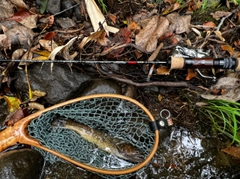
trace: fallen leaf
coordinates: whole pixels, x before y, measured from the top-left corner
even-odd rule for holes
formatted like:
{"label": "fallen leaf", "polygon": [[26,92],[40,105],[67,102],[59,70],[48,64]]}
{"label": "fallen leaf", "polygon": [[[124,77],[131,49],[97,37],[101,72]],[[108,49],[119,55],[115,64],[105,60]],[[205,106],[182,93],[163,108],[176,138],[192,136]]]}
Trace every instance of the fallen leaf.
{"label": "fallen leaf", "polygon": [[17,59],[21,59],[21,58],[23,55],[27,50],[25,49],[18,49],[14,51],[11,58],[13,60]]}
{"label": "fallen leaf", "polygon": [[188,69],[186,80],[188,81],[195,77],[196,77],[197,74],[195,70],[193,69]]}
{"label": "fallen leaf", "polygon": [[140,47],[145,48],[149,38],[150,38],[150,36],[155,30],[157,26],[157,21],[158,23],[159,16],[153,16],[148,22],[146,26],[136,35],[135,41],[136,45]]}
{"label": "fallen leaf", "polygon": [[188,11],[195,11],[199,9],[202,5],[202,4],[201,0],[198,0],[196,1],[193,0],[189,2],[188,5]]}
{"label": "fallen leaf", "polygon": [[5,49],[11,49],[11,42],[7,37],[5,34],[0,34],[0,48]]}
{"label": "fallen leaf", "polygon": [[182,16],[181,16],[177,13],[172,13],[166,16],[166,17],[170,23],[169,27],[169,31],[174,32],[177,34],[180,34],[185,32],[189,32],[189,29],[190,25],[191,17],[190,15]]}
{"label": "fallen leaf", "polygon": [[34,32],[30,29],[20,24],[15,24],[17,25],[14,25],[9,29],[5,32],[3,33],[6,34],[7,38],[11,43],[11,46],[21,46],[21,48],[28,49],[31,47],[34,35]]}
{"label": "fallen leaf", "polygon": [[53,41],[55,40],[48,40],[42,39],[40,40],[39,41],[40,45],[45,49],[51,52],[52,51],[57,47],[59,46]]}
{"label": "fallen leaf", "polygon": [[[78,35],[77,37],[73,37],[69,42],[64,45],[56,47],[51,53],[48,58],[48,59],[53,60],[55,60],[55,56],[60,52],[64,50],[65,48],[69,49],[73,43],[74,43],[77,38],[79,38]],[[66,58],[65,60],[71,60],[67,58]],[[66,55],[65,53],[64,58]]]}
{"label": "fallen leaf", "polygon": [[226,44],[227,45],[221,45],[221,49],[225,51],[229,52],[230,55],[232,55],[234,51],[234,50],[230,45]]}
{"label": "fallen leaf", "polygon": [[148,61],[154,61],[157,57],[161,49],[164,45],[165,44],[161,43],[160,44],[157,48],[151,55],[148,59]]}
{"label": "fallen leaf", "polygon": [[28,7],[24,2],[23,0],[9,0],[18,7],[24,9],[28,9]]}
{"label": "fallen leaf", "polygon": [[54,32],[48,32],[44,37],[45,40],[52,40],[56,35],[56,33]]}
{"label": "fallen leaf", "polygon": [[40,6],[40,12],[42,15],[45,11],[47,7],[48,1],[49,0],[41,0],[40,3],[41,3]]}
{"label": "fallen leaf", "polygon": [[166,33],[169,26],[169,24],[168,20],[164,17],[155,16],[151,18],[151,19],[145,28],[142,29],[136,36],[135,41],[136,45],[142,48],[146,49],[146,51],[151,52],[155,50],[157,46],[158,38]]}
{"label": "fallen leaf", "polygon": [[239,159],[240,159],[240,147],[230,146],[228,146],[228,147],[221,150],[221,151],[226,153],[230,155]]}
{"label": "fallen leaf", "polygon": [[216,90],[220,90],[225,92],[221,95],[205,94],[203,94],[201,96],[202,98],[210,100],[216,99],[223,100],[232,101],[236,101],[240,100],[240,83],[239,79],[232,77],[223,77],[219,79],[217,83],[210,88],[211,91]]}
{"label": "fallen leaf", "polygon": [[25,26],[29,28],[29,29],[33,29],[37,27],[37,23],[38,15],[36,14],[32,15],[31,15],[23,19],[20,23]]}
{"label": "fallen leaf", "polygon": [[7,103],[8,105],[8,112],[11,113],[17,110],[18,109],[19,109],[21,102],[18,98],[4,95],[3,97]]}
{"label": "fallen leaf", "polygon": [[15,123],[19,121],[25,117],[25,114],[23,109],[20,108],[18,109],[17,110],[13,112],[8,115],[7,116],[2,125],[5,126],[11,126]]}
{"label": "fallen leaf", "polygon": [[112,20],[111,21],[115,24],[117,23],[117,19],[116,15],[109,13],[108,14],[108,18]]}
{"label": "fallen leaf", "polygon": [[96,41],[100,38],[102,37],[103,33],[105,33],[105,31],[104,30],[100,30],[100,31],[95,32],[90,35],[89,37],[85,37],[80,43],[78,46],[79,49],[83,49],[83,48],[88,42],[92,41]]}
{"label": "fallen leaf", "polygon": [[136,22],[130,22],[132,23],[128,24],[128,29],[133,32],[138,32],[142,29],[141,28]]}
{"label": "fallen leaf", "polygon": [[47,60],[49,55],[50,55],[50,51],[42,50],[44,51],[32,51],[34,54],[38,54],[40,56],[32,58],[32,60]]}
{"label": "fallen leaf", "polygon": [[210,13],[210,16],[211,14],[213,18],[217,20],[219,20],[223,17],[225,17],[229,15],[230,13],[231,15],[231,12],[221,11],[217,11],[213,13]]}
{"label": "fallen leaf", "polygon": [[20,9],[19,11],[15,13],[12,17],[5,19],[9,21],[12,20],[19,22],[20,22],[27,17],[33,14],[31,13],[30,12],[30,11],[26,9]]}
{"label": "fallen leaf", "polygon": [[11,3],[8,2],[10,1],[2,0],[1,0],[0,7],[0,20],[8,18],[12,16],[13,16],[14,13],[13,8]]}
{"label": "fallen leaf", "polygon": [[204,26],[212,28],[215,28],[216,26],[216,24],[214,22],[210,21],[205,23],[202,25]]}
{"label": "fallen leaf", "polygon": [[237,13],[238,18],[238,22],[240,22],[240,12]]}
{"label": "fallen leaf", "polygon": [[85,0],[86,8],[90,19],[94,30],[96,32],[97,30],[98,32],[100,28],[99,24],[101,24],[108,35],[109,35],[109,32],[114,33],[118,32],[119,30],[118,28],[112,27],[107,25],[107,22],[104,16],[101,11],[97,5],[94,0]]}
{"label": "fallen leaf", "polygon": [[165,66],[162,65],[158,68],[157,69],[156,73],[159,75],[169,75],[170,73],[170,69]]}
{"label": "fallen leaf", "polygon": [[147,52],[151,52],[155,50],[157,48],[157,44],[159,37],[160,37],[165,34],[168,30],[169,25],[169,21],[164,17],[160,17],[158,21],[158,25],[154,32],[151,35],[146,45],[146,48],[145,48]]}

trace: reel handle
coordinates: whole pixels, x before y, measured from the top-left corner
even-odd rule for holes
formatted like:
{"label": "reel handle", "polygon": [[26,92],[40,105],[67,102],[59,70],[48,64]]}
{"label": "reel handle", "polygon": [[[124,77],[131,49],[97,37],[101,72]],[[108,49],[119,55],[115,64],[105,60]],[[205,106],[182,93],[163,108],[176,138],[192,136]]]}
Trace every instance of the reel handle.
{"label": "reel handle", "polygon": [[228,69],[232,69],[238,71],[240,70],[240,58],[214,58],[190,58],[176,57],[172,57],[168,60],[168,64],[170,67],[170,69],[179,69],[198,68],[203,68],[201,69],[213,68]]}

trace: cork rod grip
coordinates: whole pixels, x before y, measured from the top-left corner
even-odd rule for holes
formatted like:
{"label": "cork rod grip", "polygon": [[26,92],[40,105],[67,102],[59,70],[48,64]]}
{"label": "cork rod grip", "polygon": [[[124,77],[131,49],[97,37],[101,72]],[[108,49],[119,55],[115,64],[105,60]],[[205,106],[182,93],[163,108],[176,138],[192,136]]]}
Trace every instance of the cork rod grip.
{"label": "cork rod grip", "polygon": [[184,67],[184,58],[180,57],[171,57],[171,61],[170,64],[171,62],[170,69],[183,69]]}

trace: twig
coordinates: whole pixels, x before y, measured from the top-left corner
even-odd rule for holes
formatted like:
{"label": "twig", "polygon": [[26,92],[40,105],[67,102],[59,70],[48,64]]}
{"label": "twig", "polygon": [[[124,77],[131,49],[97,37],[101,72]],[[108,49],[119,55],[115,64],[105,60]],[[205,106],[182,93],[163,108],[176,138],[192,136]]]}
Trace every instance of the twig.
{"label": "twig", "polygon": [[219,24],[216,29],[218,31],[219,31],[225,19],[231,16],[233,13],[229,13],[229,15],[227,15],[227,16],[222,18]]}
{"label": "twig", "polygon": [[77,6],[81,4],[82,3],[78,3],[74,5],[69,8],[65,9],[64,10],[54,14],[53,16],[56,16],[61,14]]}
{"label": "twig", "polygon": [[183,81],[177,82],[157,82],[145,82],[141,83],[135,82],[129,79],[123,78],[118,75],[108,74],[110,73],[106,72],[103,70],[97,64],[97,69],[100,74],[104,77],[110,78],[118,81],[121,82],[138,87],[155,86],[175,87],[184,87],[196,90],[201,90],[201,89],[195,86]]}

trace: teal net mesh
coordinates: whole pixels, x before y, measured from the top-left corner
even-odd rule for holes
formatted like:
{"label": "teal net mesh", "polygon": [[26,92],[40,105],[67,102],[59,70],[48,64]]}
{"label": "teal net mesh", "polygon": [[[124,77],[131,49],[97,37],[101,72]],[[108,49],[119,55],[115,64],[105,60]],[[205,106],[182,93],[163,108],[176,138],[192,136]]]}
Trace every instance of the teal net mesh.
{"label": "teal net mesh", "polygon": [[[52,121],[58,118],[63,118],[70,119],[106,133],[112,137],[120,139],[131,144],[141,150],[144,154],[145,158],[148,156],[154,144],[154,138],[155,134],[149,129],[149,117],[142,108],[133,103],[120,98],[102,97],[98,98],[92,98],[80,101],[61,107],[55,109],[42,114],[42,115],[32,121],[28,127],[28,131],[30,136],[36,139],[44,146],[52,150],[54,150],[76,161],[98,168],[110,170],[115,170],[131,168],[137,164],[119,158],[114,155],[97,148],[97,146],[92,143],[87,141],[74,131],[67,129],[55,127],[52,126]],[[47,161],[54,162],[60,159],[46,152],[41,152]]]}

